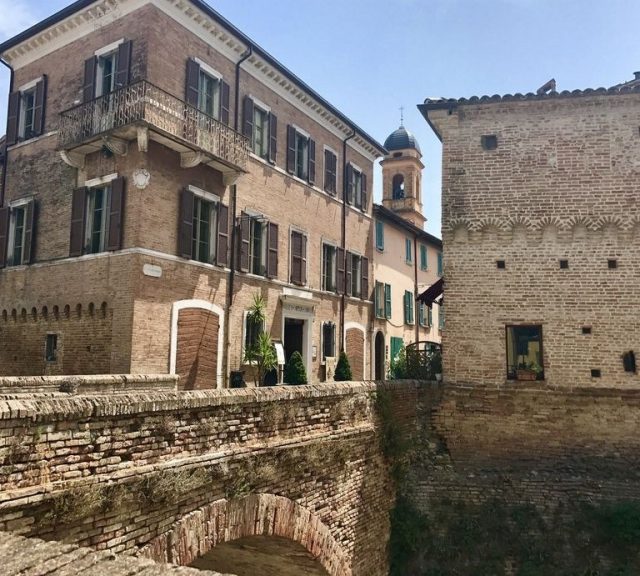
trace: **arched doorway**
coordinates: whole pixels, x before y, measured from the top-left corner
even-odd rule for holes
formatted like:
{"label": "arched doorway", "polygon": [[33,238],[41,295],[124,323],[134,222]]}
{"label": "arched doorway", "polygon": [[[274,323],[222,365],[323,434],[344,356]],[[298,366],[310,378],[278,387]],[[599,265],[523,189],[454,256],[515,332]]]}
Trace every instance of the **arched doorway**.
{"label": "arched doorway", "polygon": [[377,332],[375,339],[375,381],[381,381],[385,379],[385,335],[381,332]]}
{"label": "arched doorway", "polygon": [[285,576],[328,576],[328,572],[324,569],[317,559],[300,544],[291,540],[280,537],[268,536],[253,536],[218,545],[190,565],[194,568],[232,574],[236,576]]}

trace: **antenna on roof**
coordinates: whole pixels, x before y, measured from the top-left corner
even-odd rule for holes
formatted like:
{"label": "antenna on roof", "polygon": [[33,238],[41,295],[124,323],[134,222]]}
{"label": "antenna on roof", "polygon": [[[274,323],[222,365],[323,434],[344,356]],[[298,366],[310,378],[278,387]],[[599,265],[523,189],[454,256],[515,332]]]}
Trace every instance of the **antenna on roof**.
{"label": "antenna on roof", "polygon": [[546,94],[550,92],[555,92],[556,90],[556,80],[552,78],[538,89],[536,93],[538,94],[536,95],[542,95]]}
{"label": "antenna on roof", "polygon": [[404,127],[404,106],[401,106],[400,109],[401,119],[400,126],[403,127]]}

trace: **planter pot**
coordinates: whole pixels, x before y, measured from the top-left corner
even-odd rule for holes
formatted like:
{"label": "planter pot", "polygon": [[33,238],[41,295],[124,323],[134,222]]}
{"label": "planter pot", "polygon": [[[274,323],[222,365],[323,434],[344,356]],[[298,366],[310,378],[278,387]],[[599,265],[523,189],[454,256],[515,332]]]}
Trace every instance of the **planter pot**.
{"label": "planter pot", "polygon": [[517,377],[517,380],[528,381],[535,381],[537,378],[537,373],[533,371],[529,370],[518,369],[516,373]]}
{"label": "planter pot", "polygon": [[442,375],[441,373],[437,373],[435,376],[437,382],[441,382],[442,380]]}

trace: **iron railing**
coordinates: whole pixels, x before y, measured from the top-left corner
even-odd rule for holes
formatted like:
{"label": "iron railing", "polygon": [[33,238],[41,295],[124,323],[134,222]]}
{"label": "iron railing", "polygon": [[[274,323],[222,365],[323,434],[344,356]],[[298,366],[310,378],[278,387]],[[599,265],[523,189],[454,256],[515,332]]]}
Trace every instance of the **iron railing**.
{"label": "iron railing", "polygon": [[68,110],[61,113],[58,135],[59,148],[68,150],[101,135],[105,135],[114,130],[136,124],[145,125],[151,129],[203,151],[241,169],[245,169],[248,159],[250,142],[246,137],[221,122],[163,90],[146,81],[140,81]]}

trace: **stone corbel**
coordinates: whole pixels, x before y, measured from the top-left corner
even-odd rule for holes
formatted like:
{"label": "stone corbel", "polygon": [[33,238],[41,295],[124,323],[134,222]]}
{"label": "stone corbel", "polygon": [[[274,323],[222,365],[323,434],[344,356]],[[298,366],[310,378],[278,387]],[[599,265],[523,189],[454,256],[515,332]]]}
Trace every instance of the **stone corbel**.
{"label": "stone corbel", "polygon": [[137,143],[139,152],[143,152],[144,153],[148,152],[149,131],[148,127],[137,127]]}
{"label": "stone corbel", "polygon": [[59,153],[62,160],[68,165],[74,168],[80,169],[84,169],[85,163],[85,155],[77,152],[61,150],[60,149]]}
{"label": "stone corbel", "polygon": [[239,179],[243,174],[243,172],[235,171],[232,171],[223,173],[223,184],[227,187],[236,184]]}
{"label": "stone corbel", "polygon": [[190,151],[188,152],[182,152],[180,155],[182,168],[192,168],[198,166],[204,159],[204,155],[199,152]]}
{"label": "stone corbel", "polygon": [[117,155],[122,156],[126,155],[128,150],[128,145],[127,141],[116,137],[110,136],[103,136],[102,139],[103,145],[110,150],[113,154]]}

